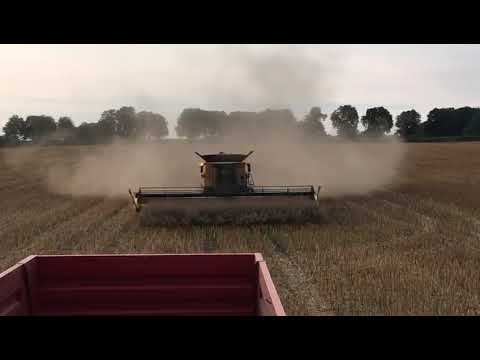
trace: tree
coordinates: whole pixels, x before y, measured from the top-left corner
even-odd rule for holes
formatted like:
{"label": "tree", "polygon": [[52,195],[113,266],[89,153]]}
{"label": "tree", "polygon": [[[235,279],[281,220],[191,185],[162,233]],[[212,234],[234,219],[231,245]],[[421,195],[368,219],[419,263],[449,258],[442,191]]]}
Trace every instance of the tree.
{"label": "tree", "polygon": [[459,136],[463,135],[465,129],[473,118],[475,114],[480,111],[478,108],[464,107],[458,109],[450,108],[435,108],[429,112],[425,126],[425,136],[438,137]]}
{"label": "tree", "polygon": [[227,119],[227,114],[223,111],[203,111],[202,109],[200,120],[202,123],[202,134],[205,136],[219,136],[224,133],[225,123]]}
{"label": "tree", "polygon": [[289,129],[295,125],[296,121],[295,117],[290,109],[266,109],[266,110],[259,112],[256,117],[257,119],[259,128],[263,130],[263,132],[280,131],[284,130]]}
{"label": "tree", "polygon": [[66,117],[60,117],[57,124],[57,128],[60,130],[70,131],[74,129],[75,127],[70,117]]}
{"label": "tree", "polygon": [[401,114],[397,116],[396,120],[395,125],[398,129],[397,134],[405,138],[416,134],[421,121],[421,115],[413,109],[411,110],[402,112]]}
{"label": "tree", "polygon": [[424,136],[431,136],[435,137],[440,136],[450,136],[451,132],[450,124],[454,123],[454,108],[435,108],[429,112],[427,116],[427,120],[424,127]]}
{"label": "tree", "polygon": [[336,128],[338,136],[343,137],[349,138],[353,138],[357,135],[358,131],[359,116],[356,108],[350,105],[343,105],[338,108],[332,113],[331,118],[332,124],[334,128]]}
{"label": "tree", "polygon": [[81,144],[95,144],[99,142],[99,138],[98,123],[88,123],[84,122],[77,128],[76,129],[76,140]]}
{"label": "tree", "polygon": [[316,138],[326,136],[325,128],[322,122],[327,118],[327,114],[323,114],[320,107],[312,107],[309,113],[305,116],[304,120],[300,124],[300,126],[303,130],[306,136],[310,138]]}
{"label": "tree", "polygon": [[146,111],[142,111],[136,114],[136,118],[137,116],[138,135],[146,139],[153,137],[158,138],[162,138],[168,136],[169,132],[166,119],[160,114],[155,113]]}
{"label": "tree", "polygon": [[103,112],[98,123],[97,131],[99,132],[99,136],[103,139],[109,139],[113,137],[113,136],[117,134],[118,123],[117,114],[117,110],[111,109]]}
{"label": "tree", "polygon": [[480,111],[475,112],[475,113],[470,121],[463,131],[463,135],[466,136],[480,136]]}
{"label": "tree", "polygon": [[118,135],[125,137],[133,137],[136,135],[137,129],[136,117],[135,108],[130,106],[124,106],[115,112],[118,128],[117,126],[117,131]]}
{"label": "tree", "polygon": [[23,118],[22,118],[17,115],[13,115],[8,121],[3,128],[5,135],[6,139],[10,139],[10,141],[16,141],[16,142],[25,140],[26,136],[26,123]]}
{"label": "tree", "polygon": [[465,129],[470,123],[474,117],[480,110],[479,108],[465,107],[455,109],[454,114],[454,123],[450,125],[451,131],[453,135],[450,136],[459,136],[463,135]]}
{"label": "tree", "polygon": [[46,138],[55,132],[56,128],[56,124],[54,119],[50,116],[41,115],[39,116],[28,116],[26,119],[26,137],[32,139],[33,142],[38,142]]}
{"label": "tree", "polygon": [[213,136],[220,135],[224,132],[227,119],[227,114],[222,111],[208,111],[197,108],[188,108],[183,110],[179,118],[178,118],[176,130],[178,136],[185,137],[192,139],[198,138],[204,136]]}
{"label": "tree", "polygon": [[186,137],[189,139],[194,139],[200,137],[203,133],[202,129],[203,125],[201,123],[201,114],[202,110],[197,108],[188,108],[183,110],[179,117],[177,121],[176,132],[178,136],[182,137]]}
{"label": "tree", "polygon": [[228,115],[224,125],[223,133],[227,135],[233,135],[243,137],[247,137],[250,139],[255,139],[258,135],[258,117],[256,112],[236,111],[232,112]]}
{"label": "tree", "polygon": [[381,136],[389,132],[393,126],[393,120],[392,116],[388,110],[383,107],[376,107],[367,109],[366,113],[361,119],[362,125],[367,129],[363,132],[367,136],[371,136],[376,137]]}

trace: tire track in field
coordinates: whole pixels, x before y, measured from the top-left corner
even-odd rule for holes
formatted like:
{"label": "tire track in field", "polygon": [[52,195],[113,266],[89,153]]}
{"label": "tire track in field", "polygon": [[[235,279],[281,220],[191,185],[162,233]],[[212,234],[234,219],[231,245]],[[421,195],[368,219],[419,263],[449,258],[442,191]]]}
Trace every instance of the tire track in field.
{"label": "tire track in field", "polygon": [[378,211],[378,201],[369,201],[367,204],[360,204],[356,202],[352,201],[348,201],[346,202],[349,207],[360,211],[365,213],[376,221],[379,225],[386,225],[386,223],[395,225],[401,228],[410,227],[413,225],[406,221],[398,219],[392,217],[391,214],[387,214],[383,212]]}
{"label": "tire track in field", "polygon": [[[463,226],[456,230],[457,235],[463,234],[470,241],[471,245],[474,250],[479,250],[480,230],[480,220],[471,214],[461,210],[459,207],[453,204],[448,204],[434,200],[430,197],[427,198],[419,196],[414,200],[410,199],[406,196],[401,194],[395,193],[395,196],[407,207],[407,211],[412,212],[422,219],[422,224],[425,232],[433,233],[433,232],[441,234],[443,230],[442,224],[449,220],[453,222],[461,221],[465,222],[467,226]],[[419,210],[411,210],[412,202],[414,207],[417,203],[421,205],[423,213],[420,213]],[[446,217],[443,221],[438,217]]]}
{"label": "tire track in field", "polygon": [[[432,216],[430,216],[415,209],[415,201],[407,196],[402,200],[395,198],[395,201],[384,199],[376,199],[372,204],[372,210],[365,206],[364,211],[372,213],[369,215],[375,218],[382,216],[378,211],[373,210],[375,203],[382,203],[391,209],[383,214],[385,218],[396,216],[396,214],[405,214],[413,220],[411,222],[403,220],[397,221],[392,219],[392,221],[388,220],[379,223],[381,226],[376,237],[387,236],[382,239],[382,243],[386,246],[383,251],[395,251],[399,257],[401,248],[407,253],[414,251],[417,254],[421,248],[430,247],[432,242],[433,236],[439,238],[439,231],[440,221]],[[405,224],[395,230],[393,234],[385,234],[384,229],[396,229],[391,225],[397,223],[397,225]],[[397,231],[403,227],[404,231]]]}
{"label": "tire track in field", "polygon": [[46,194],[36,183],[18,184],[12,188],[0,190],[0,197],[2,205],[0,208],[0,230],[4,223],[13,217],[20,216],[20,218],[25,211],[31,211],[37,208],[48,208],[46,203],[52,200],[58,200],[57,196]]}
{"label": "tire track in field", "polygon": [[32,242],[32,247],[38,248],[38,246],[44,244],[44,249],[68,250],[75,247],[76,243],[81,245],[89,240],[87,235],[84,239],[80,238],[80,234],[84,234],[93,228],[98,228],[100,224],[120,210],[120,207],[113,204],[107,200],[100,198],[97,202],[82,208],[82,211],[54,227],[51,231],[47,231],[34,238]]}
{"label": "tire track in field", "polygon": [[[463,235],[464,239],[468,241],[469,250],[480,251],[480,220],[471,214],[462,210],[457,206],[453,204],[446,204],[442,202],[437,202],[432,199],[426,201],[426,203],[447,217],[452,219],[452,222],[464,223],[464,226],[457,226],[455,232],[456,238],[459,235]],[[454,239],[449,239],[448,243],[449,243],[451,247],[456,248],[459,246],[459,242]],[[463,241],[462,244],[466,244]]]}
{"label": "tire track in field", "polygon": [[[102,234],[100,242],[96,244],[96,248],[101,252],[108,250],[109,253],[115,253],[130,252],[137,249],[137,239],[142,237],[142,234],[139,223],[139,219],[134,215],[136,215],[130,204],[128,203],[122,205],[118,213],[106,226],[102,227],[100,233]],[[99,235],[99,230],[94,234],[97,238]]]}
{"label": "tire track in field", "polygon": [[[383,235],[382,242],[387,245],[390,244],[398,249],[399,240],[406,251],[412,251],[412,247],[418,251],[418,247],[430,242],[431,236],[438,233],[440,222],[434,218],[411,208],[414,201],[409,198],[402,201],[399,205],[397,202],[384,199],[375,199],[369,206],[361,206],[360,209],[379,222],[375,226],[380,226],[376,237],[380,239]],[[391,209],[387,212],[379,212],[376,208],[378,203],[382,203]],[[407,214],[413,221],[411,222],[403,220],[394,219],[398,214]],[[392,234],[385,233],[386,228],[392,230]],[[397,227],[394,226],[396,223]]]}
{"label": "tire track in field", "polygon": [[28,193],[12,201],[8,201],[2,202],[2,206],[0,212],[0,234],[7,226],[15,221],[20,218],[23,218],[34,211],[35,208],[40,207],[45,203],[45,200],[41,198],[38,194],[32,193]]}
{"label": "tire track in field", "polygon": [[36,243],[30,240],[36,237],[43,233],[47,233],[58,224],[60,224],[73,216],[86,210],[96,200],[92,200],[86,203],[82,202],[80,207],[77,203],[72,201],[64,203],[64,206],[55,207],[39,216],[32,215],[34,218],[28,218],[24,221],[20,223],[16,222],[14,226],[1,238],[0,247],[8,249],[6,252],[0,252],[0,263],[4,264],[16,257],[20,254],[24,255],[33,249],[32,245]]}
{"label": "tire track in field", "polygon": [[[424,232],[428,233],[435,232],[439,224],[437,218],[430,216],[415,209],[412,205],[415,205],[416,200],[409,197],[400,193],[394,192],[384,192],[388,199],[382,199],[387,202],[393,206],[398,207],[399,211],[411,214],[420,219],[419,222]],[[391,200],[393,196],[394,200]]]}
{"label": "tire track in field", "polygon": [[26,229],[28,225],[34,224],[36,220],[44,216],[46,212],[49,212],[58,207],[63,205],[66,201],[58,198],[52,199],[47,199],[43,198],[38,194],[34,194],[31,198],[26,200],[23,205],[26,205],[5,217],[3,216],[0,227],[0,236],[3,233],[7,235],[13,232],[17,229]]}
{"label": "tire track in field", "polygon": [[279,265],[287,285],[287,287],[291,289],[293,293],[298,294],[298,298],[304,299],[306,308],[308,315],[319,316],[330,316],[335,315],[332,305],[331,307],[322,296],[318,290],[317,285],[314,281],[310,280],[300,267],[288,254],[288,252],[284,245],[277,237],[272,236],[268,236],[275,250],[274,254],[275,260]]}
{"label": "tire track in field", "polygon": [[[83,247],[82,251],[87,250],[90,252],[97,253],[102,252],[102,248],[103,244],[107,243],[113,239],[117,238],[119,233],[120,235],[124,229],[125,220],[129,218],[129,214],[131,210],[129,206],[123,203],[116,203],[114,207],[112,207],[101,217],[100,217],[94,222],[84,231],[85,237],[80,239],[79,243],[81,243]],[[77,236],[82,234],[81,232]]]}
{"label": "tire track in field", "polygon": [[14,250],[19,258],[27,256],[36,253],[40,254],[51,253],[58,253],[54,250],[59,250],[58,243],[58,238],[64,239],[68,237],[64,235],[68,233],[68,229],[77,222],[84,217],[87,212],[94,211],[102,204],[100,200],[95,201],[97,202],[91,202],[83,204],[79,211],[75,216],[68,218],[54,226],[51,231],[47,230],[31,238],[32,240],[25,246],[21,246]]}
{"label": "tire track in field", "polygon": [[32,214],[27,215],[20,221],[16,220],[14,225],[8,228],[3,231],[7,240],[0,245],[4,246],[10,244],[11,246],[20,247],[27,240],[39,235],[44,232],[48,232],[52,228],[84,211],[98,200],[93,200],[86,203],[79,203],[71,200],[69,201],[58,199],[58,206],[54,206],[52,201],[47,202],[50,206],[42,212],[38,209],[34,209]]}

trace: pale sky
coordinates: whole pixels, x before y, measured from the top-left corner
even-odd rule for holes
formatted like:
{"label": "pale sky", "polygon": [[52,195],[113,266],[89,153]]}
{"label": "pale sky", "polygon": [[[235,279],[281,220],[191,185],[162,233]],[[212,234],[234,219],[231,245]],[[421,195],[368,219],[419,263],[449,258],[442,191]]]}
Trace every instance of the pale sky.
{"label": "pale sky", "polygon": [[159,112],[167,118],[172,134],[178,116],[184,107],[194,107],[223,111],[250,110],[258,111],[267,108],[291,108],[299,119],[313,106],[319,106],[329,114],[340,105],[348,104],[356,106],[361,117],[368,107],[385,106],[395,117],[402,111],[414,108],[421,113],[424,121],[428,111],[435,107],[480,106],[480,45],[199,45],[38,45],[0,45],[0,129],[13,113],[24,117],[31,115],[71,116],[75,124],[97,121],[104,110],[129,105],[138,109]]}

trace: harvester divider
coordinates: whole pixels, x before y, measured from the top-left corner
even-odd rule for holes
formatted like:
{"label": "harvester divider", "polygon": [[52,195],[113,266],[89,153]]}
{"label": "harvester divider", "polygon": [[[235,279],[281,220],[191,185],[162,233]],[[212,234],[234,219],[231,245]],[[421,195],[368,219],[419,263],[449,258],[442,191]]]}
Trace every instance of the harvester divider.
{"label": "harvester divider", "polygon": [[137,197],[135,196],[131,190],[130,188],[129,190],[129,194],[131,198],[136,211],[139,212],[141,208],[140,207],[138,203]]}

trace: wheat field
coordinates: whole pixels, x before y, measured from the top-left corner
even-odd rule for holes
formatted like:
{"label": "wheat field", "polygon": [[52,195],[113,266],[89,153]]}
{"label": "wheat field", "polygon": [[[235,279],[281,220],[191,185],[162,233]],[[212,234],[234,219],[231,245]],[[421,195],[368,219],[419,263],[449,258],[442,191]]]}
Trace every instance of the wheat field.
{"label": "wheat field", "polygon": [[321,197],[320,207],[323,218],[322,222],[309,224],[221,225],[168,227],[143,226],[126,196],[76,195],[54,191],[44,183],[48,169],[59,164],[75,167],[82,155],[95,151],[95,147],[81,146],[38,148],[28,153],[18,149],[1,149],[0,157],[0,271],[31,254],[235,252],[261,252],[264,256],[286,311],[290,315],[480,315],[480,189],[480,143],[406,144],[405,164],[395,181],[383,188],[363,195],[332,197]]}

